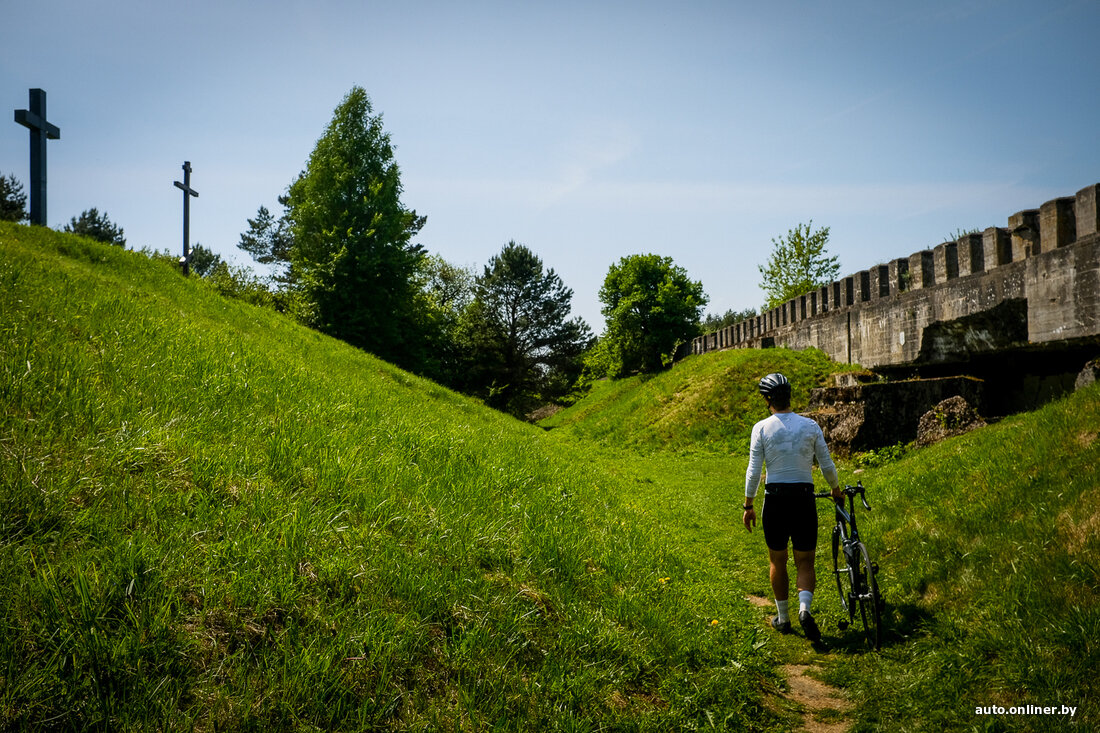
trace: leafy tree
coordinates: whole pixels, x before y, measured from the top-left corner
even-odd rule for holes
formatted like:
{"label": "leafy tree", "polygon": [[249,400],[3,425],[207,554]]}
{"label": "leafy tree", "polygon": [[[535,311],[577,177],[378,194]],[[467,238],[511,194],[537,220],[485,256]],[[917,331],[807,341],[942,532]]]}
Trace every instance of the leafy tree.
{"label": "leafy tree", "polygon": [[[265,206],[260,206],[255,218],[247,220],[249,227],[248,231],[241,234],[237,247],[248,253],[260,264],[281,266],[282,271],[275,279],[285,282],[293,243],[290,225],[286,211],[277,220]],[[283,195],[278,201],[285,207],[288,199]]]}
{"label": "leafy tree", "polygon": [[475,293],[476,278],[472,269],[454,265],[438,255],[427,255],[422,262],[422,287],[433,306],[456,320],[472,301]]}
{"label": "leafy tree", "polygon": [[96,208],[83,211],[79,218],[73,217],[69,224],[65,225],[64,231],[81,235],[106,243],[124,247],[126,242],[124,235],[124,230],[110,221],[107,212],[99,213]]}
{"label": "leafy tree", "polygon": [[655,372],[670,363],[679,345],[697,335],[701,310],[708,301],[700,282],[690,280],[685,270],[675,265],[670,257],[647,254],[624,257],[610,268],[599,294],[607,327],[593,358],[602,361],[600,368],[607,370],[608,376],[617,377],[636,372]]}
{"label": "leafy tree", "polygon": [[22,185],[12,173],[6,176],[0,176],[0,220],[18,222],[23,221],[27,219],[26,207],[27,197],[23,190]]}
{"label": "leafy tree", "polygon": [[537,402],[550,400],[568,390],[580,369],[580,356],[592,336],[589,327],[579,318],[569,319],[572,294],[553,269],[545,269],[542,260],[528,248],[512,241],[493,257],[476,280],[476,296],[466,311],[464,328],[472,359],[467,373],[470,391],[483,397],[491,406],[519,415],[526,414]]}
{"label": "leafy tree", "polygon": [[414,371],[423,363],[424,349],[415,309],[419,293],[416,280],[423,253],[421,246],[409,243],[425,224],[425,218],[402,205],[400,175],[388,134],[383,129],[381,116],[372,114],[371,102],[363,89],[355,86],[338,106],[327,129],[317,143],[305,169],[290,186],[286,204],[292,242],[289,253],[290,277],[311,309],[309,319],[318,329]]}
{"label": "leafy tree", "polygon": [[840,270],[839,257],[827,255],[826,246],[829,235],[829,227],[813,232],[812,221],[807,225],[800,224],[793,230],[789,230],[785,238],[772,240],[774,248],[765,266],[757,266],[762,276],[761,288],[768,294],[764,310],[776,307],[791,299],[804,294],[835,280]]}
{"label": "leafy tree", "polygon": [[426,349],[425,361],[420,373],[453,388],[460,388],[466,381],[464,376],[470,362],[468,345],[463,342],[464,335],[462,330],[463,318],[474,297],[475,277],[473,270],[451,264],[438,255],[429,255],[422,259],[418,279],[419,295],[416,310]]}

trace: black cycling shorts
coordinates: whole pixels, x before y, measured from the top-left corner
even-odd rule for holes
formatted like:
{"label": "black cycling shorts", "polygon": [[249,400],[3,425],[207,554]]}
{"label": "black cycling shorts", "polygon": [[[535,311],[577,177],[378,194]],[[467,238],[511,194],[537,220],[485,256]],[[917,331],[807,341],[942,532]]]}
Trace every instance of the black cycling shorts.
{"label": "black cycling shorts", "polygon": [[767,484],[761,520],[765,541],[770,550],[785,551],[790,543],[794,550],[802,552],[815,550],[817,542],[818,520],[812,484]]}

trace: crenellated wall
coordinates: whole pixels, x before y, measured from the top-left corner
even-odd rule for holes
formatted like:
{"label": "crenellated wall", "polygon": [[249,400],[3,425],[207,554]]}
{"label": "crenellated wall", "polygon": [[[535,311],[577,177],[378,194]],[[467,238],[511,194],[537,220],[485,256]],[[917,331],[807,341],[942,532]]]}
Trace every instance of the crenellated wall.
{"label": "crenellated wall", "polygon": [[1004,229],[995,227],[852,274],[748,320],[694,339],[689,353],[699,354],[718,349],[780,346],[819,348],[838,361],[860,364],[869,368],[950,363],[1030,345],[1075,341],[1100,336],[1100,183],[1081,190],[1075,196],[1055,199],[1036,209],[1013,213]]}

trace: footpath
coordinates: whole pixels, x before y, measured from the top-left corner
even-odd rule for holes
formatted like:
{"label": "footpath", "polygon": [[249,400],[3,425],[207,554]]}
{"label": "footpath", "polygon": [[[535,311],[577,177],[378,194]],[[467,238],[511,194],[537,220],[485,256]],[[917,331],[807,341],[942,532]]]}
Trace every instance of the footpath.
{"label": "footpath", "polygon": [[745,462],[729,457],[711,456],[703,457],[657,454],[645,457],[623,456],[621,470],[636,480],[636,504],[645,507],[644,517],[661,524],[666,539],[675,544],[693,563],[717,567],[728,583],[722,592],[737,593],[744,599],[746,614],[759,619],[758,643],[765,644],[776,661],[775,672],[784,682],[777,686],[769,703],[775,712],[793,721],[800,720],[800,727],[791,728],[812,733],[844,733],[851,728],[854,706],[842,688],[826,683],[831,668],[847,653],[862,653],[862,637],[855,628],[840,633],[836,622],[841,618],[835,585],[826,583],[826,542],[819,537],[818,586],[814,602],[814,612],[822,631],[822,644],[812,645],[802,634],[796,621],[791,634],[783,635],[771,629],[770,620],[776,611],[768,581],[767,553],[759,526],[749,534],[740,523]]}

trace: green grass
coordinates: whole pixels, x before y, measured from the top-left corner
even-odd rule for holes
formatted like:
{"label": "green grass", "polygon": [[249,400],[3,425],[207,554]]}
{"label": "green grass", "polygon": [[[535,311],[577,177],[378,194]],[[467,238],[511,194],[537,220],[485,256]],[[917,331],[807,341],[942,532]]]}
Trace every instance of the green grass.
{"label": "green grass", "polygon": [[780,637],[765,626],[772,611],[749,604],[746,595],[770,597],[763,537],[740,526],[748,430],[764,413],[754,389],[759,376],[779,369],[793,378],[797,408],[835,366],[817,352],[731,351],[694,357],[655,377],[606,382],[538,430],[262,310],[219,297],[213,288],[139,255],[40,229],[0,223],[0,727],[9,728],[368,730],[790,730],[801,726],[800,710],[784,699],[780,664],[808,663],[853,699],[852,730],[1064,730],[1063,716],[975,716],[977,706],[1077,706],[1076,729],[1097,728],[1100,528],[1100,387],[937,445],[840,465],[842,481],[864,480],[874,512],[861,514],[861,527],[880,570],[891,626],[882,652],[868,652],[856,630],[837,631],[840,612],[822,555],[815,606],[830,650],[815,653],[800,635]]}
{"label": "green grass", "polygon": [[801,411],[808,401],[810,389],[824,385],[829,374],[858,368],[833,362],[823,352],[813,349],[797,352],[785,349],[753,350],[726,350],[687,358],[661,374],[595,382],[588,396],[539,424],[549,429],[566,428],[572,435],[591,443],[616,449],[626,448],[646,453],[659,450],[681,453],[725,453],[745,451],[753,424],[768,414],[755,386],[768,373],[780,371],[793,382],[793,408]]}
{"label": "green grass", "polygon": [[971,715],[977,706],[1075,706],[1081,730],[1100,724],[1099,689],[1095,675],[1100,666],[1100,607],[1095,594],[1100,585],[1098,517],[1100,508],[1100,388],[1093,386],[1061,401],[910,455],[896,464],[865,475],[879,497],[875,525],[881,540],[880,562],[888,572],[894,631],[884,654],[858,664],[858,675],[838,667],[836,677],[849,681],[858,699],[865,700],[859,715],[865,729],[886,728],[903,724],[913,729],[1064,730],[1068,720],[1059,716],[979,719]]}
{"label": "green grass", "polygon": [[[850,720],[853,731],[1034,730],[1094,729],[1100,722],[1096,670],[1100,668],[1100,562],[1100,384],[1034,412],[1020,415],[928,448],[882,451],[879,460],[840,462],[842,482],[864,481],[874,511],[859,513],[863,537],[881,568],[879,580],[887,601],[888,634],[882,652],[868,652],[856,627],[840,633],[836,622],[842,618],[825,548],[832,516],[822,502],[815,608],[830,650],[816,655],[801,637],[764,637],[775,662],[816,664],[826,680],[845,689],[855,704]],[[720,399],[744,401],[757,375],[771,371],[825,373],[818,355],[769,350],[719,353],[692,359],[655,378],[606,384],[555,419],[559,427],[551,433],[565,444],[601,440],[606,469],[624,475],[633,485],[634,501],[668,544],[716,579],[726,578],[726,591],[770,597],[765,549],[759,532],[746,533],[739,522],[748,444],[746,426],[763,413],[758,406],[746,408],[739,421],[721,414]],[[677,401],[662,398],[679,379],[680,402],[692,401],[691,386],[711,393],[709,410],[696,411],[660,437],[653,427],[662,408],[676,409]],[[1076,706],[1076,716],[975,715],[977,707]],[[741,372],[741,387],[712,388],[725,374]],[[763,628],[775,608],[757,610],[758,626]],[[736,440],[719,433],[724,424]]]}
{"label": "green grass", "polygon": [[564,451],[544,433],[265,311],[217,296],[210,287],[139,255],[42,229],[0,224],[0,716],[0,726],[11,728],[399,730],[659,730],[707,728],[782,730],[784,715],[763,706],[775,680],[767,650],[755,645],[755,619],[736,598],[709,592],[712,577],[694,578],[687,560],[630,506],[623,480],[602,469],[582,447]]}

